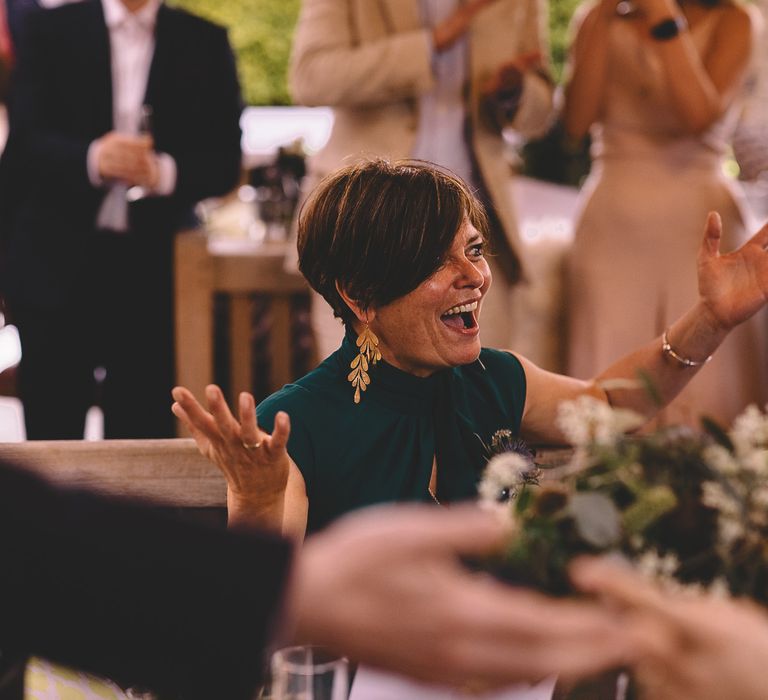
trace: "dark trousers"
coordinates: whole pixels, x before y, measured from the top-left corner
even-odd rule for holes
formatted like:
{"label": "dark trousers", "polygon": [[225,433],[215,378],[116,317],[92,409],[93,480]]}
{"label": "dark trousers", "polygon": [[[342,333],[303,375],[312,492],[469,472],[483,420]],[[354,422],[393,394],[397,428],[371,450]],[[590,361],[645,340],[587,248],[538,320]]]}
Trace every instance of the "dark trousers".
{"label": "dark trousers", "polygon": [[[83,437],[86,412],[98,400],[104,412],[104,433],[106,438],[153,438],[174,437],[174,421],[170,411],[173,380],[172,260],[170,240],[145,242],[128,235],[95,234],[73,294],[64,305],[58,304],[43,308],[10,302],[13,319],[18,326],[22,344],[22,358],[19,370],[19,393],[24,406],[27,439],[79,439]],[[98,367],[106,368],[106,376],[99,386],[94,374]]]}

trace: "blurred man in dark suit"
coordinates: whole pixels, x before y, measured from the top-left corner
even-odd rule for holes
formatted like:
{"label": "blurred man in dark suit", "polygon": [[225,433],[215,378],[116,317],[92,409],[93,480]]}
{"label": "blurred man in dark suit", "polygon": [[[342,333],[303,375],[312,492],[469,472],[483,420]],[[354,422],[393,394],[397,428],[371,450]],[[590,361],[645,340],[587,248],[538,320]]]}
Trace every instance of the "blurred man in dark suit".
{"label": "blurred man in dark suit", "polygon": [[370,509],[345,517],[326,530],[309,538],[300,550],[274,535],[254,531],[218,530],[175,520],[146,506],[53,487],[0,461],[0,699],[21,699],[17,671],[31,654],[104,675],[127,685],[142,685],[161,692],[163,697],[190,700],[249,700],[262,676],[265,652],[284,644],[320,644],[369,665],[452,686],[462,686],[472,679],[490,687],[524,679],[537,679],[559,670],[579,677],[628,660],[629,645],[623,640],[623,625],[592,604],[555,600],[469,572],[459,563],[459,555],[478,556],[503,543],[504,527],[498,518],[474,508],[435,509],[429,506],[398,506]]}
{"label": "blurred man in dark suit", "polygon": [[28,438],[37,439],[82,438],[85,415],[94,398],[94,369],[107,369],[102,391],[106,438],[171,437],[174,428],[168,398],[173,383],[172,256],[173,233],[194,223],[192,207],[201,198],[224,194],[237,183],[240,166],[240,96],[233,56],[224,29],[155,0],[87,0],[27,15],[11,90],[9,139],[0,174],[0,231],[6,240],[1,282],[23,345],[18,387],[24,404]]}

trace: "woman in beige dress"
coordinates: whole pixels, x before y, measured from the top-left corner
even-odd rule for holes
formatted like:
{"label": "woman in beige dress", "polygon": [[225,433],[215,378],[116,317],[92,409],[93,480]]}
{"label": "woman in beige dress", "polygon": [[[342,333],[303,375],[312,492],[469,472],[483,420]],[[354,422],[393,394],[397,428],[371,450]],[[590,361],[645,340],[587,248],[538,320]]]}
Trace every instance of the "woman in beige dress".
{"label": "woman in beige dress", "polygon": [[[756,24],[744,8],[733,2],[676,2],[672,0],[637,0],[633,3],[602,0],[577,9],[570,77],[566,92],[565,124],[570,135],[581,138],[591,129],[594,167],[583,189],[583,207],[578,221],[570,268],[570,303],[569,373],[584,378],[636,345],[643,337],[662,333],[696,295],[696,253],[701,223],[710,209],[722,215],[725,247],[737,247],[746,237],[747,220],[739,191],[723,172],[723,158],[737,107],[736,103],[755,45]],[[749,402],[766,403],[766,317],[760,315],[734,333],[710,362],[671,405],[664,416],[667,422],[696,423],[702,413],[728,424]]]}

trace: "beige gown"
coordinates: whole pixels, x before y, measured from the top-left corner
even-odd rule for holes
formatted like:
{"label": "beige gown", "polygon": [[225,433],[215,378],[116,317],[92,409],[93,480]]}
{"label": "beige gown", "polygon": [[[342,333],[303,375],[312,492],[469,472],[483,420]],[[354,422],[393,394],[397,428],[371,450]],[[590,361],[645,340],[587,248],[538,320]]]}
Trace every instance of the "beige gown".
{"label": "beige gown", "polygon": [[[723,252],[739,246],[753,228],[737,185],[723,174],[723,158],[735,114],[733,109],[702,135],[688,136],[675,114],[664,81],[661,63],[628,22],[612,22],[609,40],[609,65],[602,123],[593,126],[593,169],[584,187],[569,271],[569,373],[579,377],[592,376],[626,353],[657,336],[697,300],[696,258],[708,210],[717,210],[723,218]],[[766,315],[762,313],[733,332],[710,361],[666,411],[664,421],[696,424],[702,412],[727,425],[749,402],[767,402]],[[701,52],[712,35],[715,11],[691,29],[694,43]]]}

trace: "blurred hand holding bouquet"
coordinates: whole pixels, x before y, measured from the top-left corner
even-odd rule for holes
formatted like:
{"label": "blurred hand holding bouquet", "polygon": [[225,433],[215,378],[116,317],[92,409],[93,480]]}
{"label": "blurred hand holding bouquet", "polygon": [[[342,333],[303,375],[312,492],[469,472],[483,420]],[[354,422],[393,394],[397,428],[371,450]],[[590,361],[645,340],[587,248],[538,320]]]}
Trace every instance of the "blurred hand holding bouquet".
{"label": "blurred hand holding bouquet", "polygon": [[539,470],[530,455],[521,454],[505,435],[493,440],[491,457],[479,487],[481,503],[508,518],[512,532],[506,552],[492,569],[508,580],[558,594],[571,592],[566,571],[568,561],[581,554],[620,553],[649,575],[751,597],[768,604],[768,416],[753,405],[737,418],[729,432],[704,418],[702,432],[680,427],[664,428],[650,434],[627,433],[643,424],[643,418],[629,411],[613,409],[605,403],[586,396],[561,405],[557,424],[574,448],[571,456],[561,465]]}

